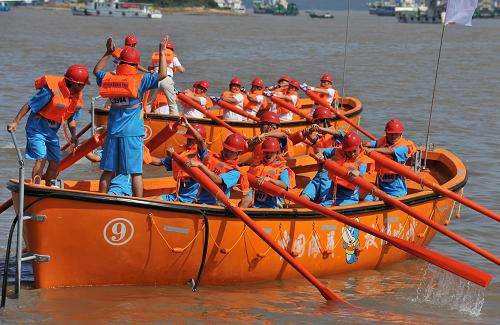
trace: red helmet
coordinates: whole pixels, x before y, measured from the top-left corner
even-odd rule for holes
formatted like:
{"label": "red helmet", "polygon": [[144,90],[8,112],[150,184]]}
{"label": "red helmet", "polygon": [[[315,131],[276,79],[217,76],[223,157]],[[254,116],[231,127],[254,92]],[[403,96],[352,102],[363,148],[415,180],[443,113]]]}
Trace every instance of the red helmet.
{"label": "red helmet", "polygon": [[278,83],[282,81],[290,82],[291,80],[291,78],[287,75],[283,75],[278,79]]}
{"label": "red helmet", "polygon": [[294,79],[289,82],[289,86],[291,86],[297,89],[300,89],[300,85],[299,81],[298,81]]}
{"label": "red helmet", "polygon": [[317,108],[316,109],[313,114],[313,120],[326,119],[333,119],[334,117],[334,115],[332,111],[325,107],[321,106]]}
{"label": "red helmet", "polygon": [[223,144],[223,147],[228,150],[235,152],[241,152],[247,149],[247,143],[245,139],[242,135],[238,134],[230,134],[225,140]]}
{"label": "red helmet", "polygon": [[197,82],[197,86],[206,89],[204,90],[208,90],[210,86],[210,85],[209,81],[205,80],[201,80]]}
{"label": "red helmet", "polygon": [[127,63],[127,64],[138,65],[140,62],[140,51],[135,48],[127,46],[122,50],[122,51],[119,58],[120,62]]}
{"label": "red helmet", "polygon": [[404,128],[403,124],[400,120],[396,119],[391,119],[386,123],[385,132],[388,133],[400,134],[404,132],[405,129]]}
{"label": "red helmet", "polygon": [[256,78],[252,81],[251,85],[254,86],[259,87],[263,87],[261,88],[265,87],[263,80],[260,78]]}
{"label": "red helmet", "polygon": [[276,152],[280,152],[281,150],[280,144],[278,139],[274,137],[268,137],[263,141],[262,146],[262,151],[265,152],[271,152],[275,153]]}
{"label": "red helmet", "polygon": [[83,65],[79,64],[73,64],[66,70],[65,77],[68,80],[75,83],[82,84],[90,84],[89,79],[89,73],[87,67]]}
{"label": "red helmet", "polygon": [[321,77],[320,81],[322,81],[333,82],[333,80],[332,76],[328,73],[324,73]]}
{"label": "red helmet", "polygon": [[[206,130],[204,126],[203,125],[196,123],[194,123],[190,125],[204,138],[206,138]],[[186,138],[190,139],[194,139],[194,136],[190,129],[188,129],[185,135]]]}
{"label": "red helmet", "polygon": [[229,86],[236,85],[241,87],[242,85],[241,80],[237,77],[233,77],[230,81]]}
{"label": "red helmet", "polygon": [[138,41],[136,36],[134,34],[130,34],[125,37],[125,41],[124,42],[125,46],[130,46],[132,47],[136,45]]}
{"label": "red helmet", "polygon": [[260,119],[260,122],[263,123],[271,123],[279,125],[280,123],[279,115],[277,113],[269,111],[267,111],[263,113]]}
{"label": "red helmet", "polygon": [[167,49],[171,49],[173,52],[175,49],[175,45],[172,41],[168,40],[165,45],[165,46]]}
{"label": "red helmet", "polygon": [[353,132],[348,132],[345,136],[342,143],[342,147],[343,151],[353,151],[357,149],[361,144],[361,139],[358,134],[357,134]]}

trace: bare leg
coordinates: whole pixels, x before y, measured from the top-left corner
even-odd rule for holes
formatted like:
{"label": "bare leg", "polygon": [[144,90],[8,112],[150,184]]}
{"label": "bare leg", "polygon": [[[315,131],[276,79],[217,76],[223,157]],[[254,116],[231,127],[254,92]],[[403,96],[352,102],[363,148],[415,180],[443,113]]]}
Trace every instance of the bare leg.
{"label": "bare leg", "polygon": [[49,160],[49,164],[48,165],[47,170],[44,176],[45,183],[46,185],[50,185],[51,180],[56,178],[58,174],[58,169],[59,163],[53,160]]}
{"label": "bare leg", "polygon": [[109,189],[110,182],[114,175],[114,172],[110,171],[103,171],[103,174],[102,172],[101,176],[99,184],[99,192],[103,193],[107,193]]}
{"label": "bare leg", "polygon": [[39,159],[41,160],[36,160],[32,171],[32,179],[35,184],[40,184],[41,179],[42,179],[44,167],[45,167],[46,160],[44,159]]}
{"label": "bare leg", "polygon": [[133,196],[138,197],[143,197],[143,178],[142,174],[131,174],[132,180],[132,188]]}
{"label": "bare leg", "polygon": [[238,206],[241,208],[248,208],[252,206],[253,204],[253,194],[249,193],[250,194],[245,195],[241,200]]}

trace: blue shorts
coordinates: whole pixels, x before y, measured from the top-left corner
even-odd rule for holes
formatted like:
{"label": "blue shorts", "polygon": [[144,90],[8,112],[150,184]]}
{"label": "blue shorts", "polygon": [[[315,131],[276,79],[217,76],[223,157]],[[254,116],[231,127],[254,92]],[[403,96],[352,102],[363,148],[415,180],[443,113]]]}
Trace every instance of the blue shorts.
{"label": "blue shorts", "polygon": [[27,137],[25,157],[30,160],[51,160],[59,163],[61,159],[61,152],[59,140],[57,133],[60,125],[56,123],[52,126],[49,121],[34,114],[30,114],[26,127],[26,139]]}
{"label": "blue shorts", "polygon": [[124,174],[119,174],[114,177],[111,181],[109,185],[109,187],[108,194],[112,195],[125,196],[132,196],[132,186],[131,179],[130,175]]}
{"label": "blue shorts", "polygon": [[100,164],[100,168],[105,171],[110,171],[115,172],[118,174],[142,174],[143,166],[143,136],[132,136],[130,137],[121,137],[115,138],[111,137],[107,137],[103,148],[102,157]]}

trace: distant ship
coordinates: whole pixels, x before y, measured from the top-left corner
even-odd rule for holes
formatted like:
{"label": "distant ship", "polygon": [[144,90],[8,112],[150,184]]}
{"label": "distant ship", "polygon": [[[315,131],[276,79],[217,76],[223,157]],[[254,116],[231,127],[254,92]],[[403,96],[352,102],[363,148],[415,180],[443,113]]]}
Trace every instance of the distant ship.
{"label": "distant ship", "polygon": [[241,0],[214,0],[217,4],[219,8],[226,9],[230,9],[232,12],[240,14],[246,14],[246,8],[243,4]]}
{"label": "distant ship", "polygon": [[96,1],[86,1],[85,6],[83,7],[73,7],[72,10],[73,15],[84,16],[107,16],[140,18],[161,19],[163,14],[158,10],[153,10],[153,6],[150,4],[134,3],[122,2],[115,0],[108,1],[102,0]]}
{"label": "distant ship", "polygon": [[479,0],[478,6],[475,11],[473,17],[474,18],[491,18],[500,17],[500,0],[495,1],[489,0]]}
{"label": "distant ship", "polygon": [[329,12],[316,12],[312,11],[314,12],[309,12],[309,16],[312,18],[330,19],[333,19],[334,17],[334,15]]}
{"label": "distant ship", "polygon": [[369,11],[370,14],[375,14],[381,16],[395,16],[396,0],[384,1],[376,0],[378,1],[372,1],[368,3],[367,4]]}
{"label": "distant ship", "polygon": [[396,18],[398,22],[405,23],[441,23],[444,19],[446,7],[446,0],[404,0],[401,5],[400,5],[395,8]]}
{"label": "distant ship", "polygon": [[7,3],[3,2],[0,2],[0,12],[5,12],[10,11],[10,7]]}
{"label": "distant ship", "polygon": [[281,15],[294,16],[299,14],[298,6],[294,3],[289,3],[285,0],[258,0],[253,2],[253,9],[254,13],[259,14],[266,14]]}

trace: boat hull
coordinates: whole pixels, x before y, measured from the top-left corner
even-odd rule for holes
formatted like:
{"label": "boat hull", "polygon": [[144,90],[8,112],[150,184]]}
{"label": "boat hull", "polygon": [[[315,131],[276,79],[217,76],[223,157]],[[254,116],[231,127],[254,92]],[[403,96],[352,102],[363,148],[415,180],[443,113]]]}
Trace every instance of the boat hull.
{"label": "boat hull", "polygon": [[[230,132],[225,128],[208,119],[189,118],[190,122],[198,123],[205,126],[207,133],[207,141],[211,150],[217,152],[222,149],[222,143]],[[144,138],[145,144],[154,137],[164,128],[170,123],[178,121],[178,116],[144,113],[145,136]],[[186,130],[181,127],[177,133],[151,152],[155,156],[161,157],[164,156],[167,148],[172,147],[177,148],[185,144],[185,139],[184,135]],[[344,98],[343,108],[346,110],[342,112],[356,124],[360,123],[362,108],[362,104],[358,99],[351,97]],[[253,137],[260,134],[259,126],[253,122],[229,122],[227,123],[234,127],[240,132],[247,137]],[[285,122],[281,124],[281,129],[292,134],[302,129],[311,124],[304,120],[295,120],[290,122]],[[104,109],[95,109],[95,116],[96,126],[106,126],[107,123],[108,111]],[[344,130],[349,130],[352,126],[337,118],[334,121],[335,127]],[[295,155],[302,155],[307,153],[308,147],[304,144],[295,145]],[[303,109],[306,113],[310,109],[310,105],[309,108]]]}
{"label": "boat hull", "polygon": [[[25,239],[29,252],[50,256],[49,262],[33,262],[36,288],[100,285],[163,285],[180,284],[197,277],[203,258],[204,245],[206,250],[202,280],[203,284],[221,284],[266,281],[300,276],[238,219],[231,215],[222,207],[160,202],[160,200],[117,197],[88,192],[97,188],[97,182],[67,182],[64,190],[40,186],[26,185],[27,214],[44,215],[45,221],[25,221]],[[248,209],[247,213],[276,241],[295,256],[307,269],[317,276],[377,268],[407,259],[409,255],[367,234],[305,209],[295,208],[278,210],[266,209]],[[333,208],[367,225],[418,245],[426,245],[436,232],[400,211],[394,210],[380,202],[370,202],[351,206]],[[453,202],[428,191],[419,191],[404,198],[404,202],[440,224],[448,224],[454,209]],[[444,157],[437,166],[445,171],[437,180],[446,180],[445,186],[456,192],[465,185],[466,177],[465,168],[451,152],[429,152],[429,159]],[[17,183],[10,181],[9,188],[17,205]],[[147,193],[154,186],[146,181]]]}

